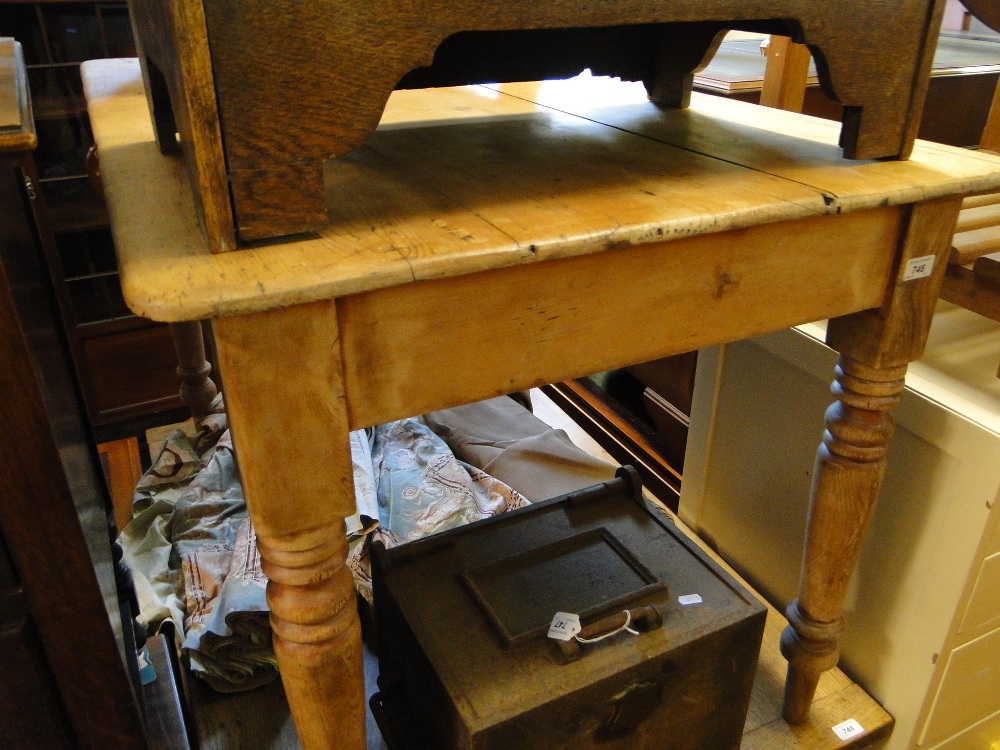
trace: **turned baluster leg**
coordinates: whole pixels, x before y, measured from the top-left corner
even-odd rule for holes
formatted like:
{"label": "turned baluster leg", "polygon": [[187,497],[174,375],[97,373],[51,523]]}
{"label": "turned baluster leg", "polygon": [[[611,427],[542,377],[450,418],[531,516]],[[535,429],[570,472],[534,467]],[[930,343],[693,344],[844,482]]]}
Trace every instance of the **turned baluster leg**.
{"label": "turned baluster leg", "polygon": [[832,390],[837,399],[827,410],[825,435],[817,453],[799,599],[793,600],[786,611],[790,624],[781,637],[781,651],[789,661],[784,710],[785,718],[793,722],[804,720],[822,672],[838,664],[838,639],[842,629],[841,606],[882,481],[889,438],[893,431],[893,421],[889,413],[898,403],[904,384],[905,366],[886,369],[871,368],[841,356]]}
{"label": "turned baluster leg", "polygon": [[178,362],[177,373],[181,380],[180,394],[183,401],[190,409],[194,418],[205,416],[211,412],[213,402],[218,392],[216,385],[209,376],[212,369],[206,358],[203,329],[200,321],[170,323],[170,329]]}
{"label": "turned baluster leg", "polygon": [[220,368],[226,384],[226,405],[248,506],[254,523],[264,571],[269,577],[268,593],[275,650],[287,698],[303,747],[361,750],[365,747],[365,709],[360,627],[351,575],[345,565],[347,551],[344,518],[354,512],[354,492],[335,303],[328,301],[223,319],[214,323]]}
{"label": "turned baluster leg", "polygon": [[[809,518],[798,598],[788,606],[789,625],[782,635],[781,650],[789,663],[783,714],[790,723],[804,722],[822,672],[836,665],[842,621],[841,606],[877,498],[885,468],[886,447],[894,427],[890,413],[900,399],[907,365],[922,354],[942,280],[961,199],[948,198],[916,204],[905,214],[895,274],[882,307],[830,320],[826,342],[840,353],[832,391],[837,399],[827,412],[824,437],[818,451],[811,493]],[[913,275],[913,265],[930,271],[929,275]]]}

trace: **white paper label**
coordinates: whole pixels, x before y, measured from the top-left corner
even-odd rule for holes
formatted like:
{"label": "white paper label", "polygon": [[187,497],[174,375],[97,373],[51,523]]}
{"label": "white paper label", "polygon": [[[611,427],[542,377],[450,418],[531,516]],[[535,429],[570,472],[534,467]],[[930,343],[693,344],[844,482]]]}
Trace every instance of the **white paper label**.
{"label": "white paper label", "polygon": [[564,641],[569,641],[582,630],[579,616],[571,613],[557,612],[554,616],[547,634],[549,638]]}
{"label": "white paper label", "polygon": [[935,256],[929,255],[911,259],[906,262],[903,278],[903,281],[908,281],[928,276],[933,272],[935,261]]}
{"label": "white paper label", "polygon": [[701,604],[703,600],[701,596],[697,594],[690,594],[678,597],[678,602],[684,606],[688,606],[697,604]]}
{"label": "white paper label", "polygon": [[840,739],[845,741],[861,735],[865,732],[863,728],[855,719],[850,719],[837,725],[832,728],[834,732]]}

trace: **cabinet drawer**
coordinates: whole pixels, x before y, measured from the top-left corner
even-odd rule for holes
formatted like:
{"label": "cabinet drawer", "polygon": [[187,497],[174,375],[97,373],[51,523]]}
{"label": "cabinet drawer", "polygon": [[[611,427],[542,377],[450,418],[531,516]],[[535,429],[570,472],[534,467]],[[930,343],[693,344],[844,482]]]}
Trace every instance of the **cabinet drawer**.
{"label": "cabinet drawer", "polygon": [[973,592],[959,631],[961,633],[991,625],[995,626],[1000,625],[1000,551],[984,560],[975,584]]}
{"label": "cabinet drawer", "polygon": [[1000,713],[997,713],[932,750],[992,750],[1000,740]]}
{"label": "cabinet drawer", "polygon": [[933,745],[968,727],[1000,711],[1000,630],[995,630],[954,650],[951,655],[921,739],[921,745]]}

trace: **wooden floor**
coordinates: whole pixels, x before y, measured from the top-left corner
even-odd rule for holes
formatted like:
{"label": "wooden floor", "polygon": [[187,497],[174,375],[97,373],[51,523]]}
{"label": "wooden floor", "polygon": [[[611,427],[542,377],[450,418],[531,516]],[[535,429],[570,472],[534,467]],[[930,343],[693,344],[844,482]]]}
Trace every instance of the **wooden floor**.
{"label": "wooden floor", "polygon": [[[891,730],[893,720],[878,704],[839,670],[833,670],[823,675],[806,724],[789,726],[779,717],[786,663],[778,650],[779,635],[787,623],[780,612],[769,606],[767,623],[741,750],[827,750],[881,746]],[[198,680],[182,674],[201,749],[206,750],[298,750],[300,746],[279,681],[254,691],[230,695],[216,693]],[[609,460],[609,456],[585,433],[538,390],[533,390],[532,397],[535,414],[551,425],[565,429],[580,448]],[[369,697],[375,690],[377,661],[373,653],[365,648],[366,687]],[[368,718],[368,750],[388,750],[369,711]],[[848,739],[844,739],[833,729],[848,722],[856,727]],[[678,521],[678,526],[724,565],[728,567]],[[147,436],[149,445],[155,447],[158,433]],[[112,459],[112,478],[116,472]]]}

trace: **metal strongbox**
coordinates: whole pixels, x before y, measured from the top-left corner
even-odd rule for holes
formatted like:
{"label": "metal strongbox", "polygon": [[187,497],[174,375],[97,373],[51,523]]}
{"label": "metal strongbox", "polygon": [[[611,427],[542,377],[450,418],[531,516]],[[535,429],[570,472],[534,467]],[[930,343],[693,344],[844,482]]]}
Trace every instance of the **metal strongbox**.
{"label": "metal strongbox", "polygon": [[740,744],[766,617],[766,608],[677,529],[667,514],[643,499],[639,479],[632,468],[622,468],[614,480],[389,550],[377,545],[372,558],[380,674],[372,706],[387,743],[392,749],[520,750],[607,748],[694,750],[736,750]]}

